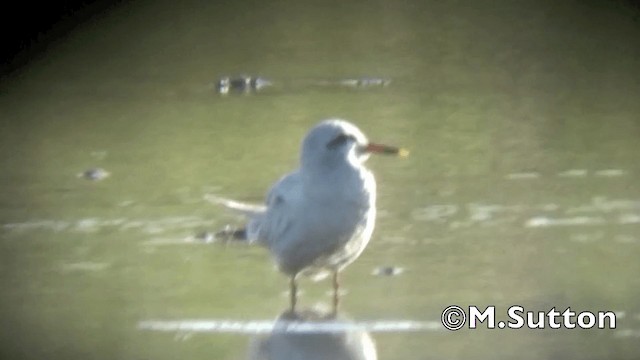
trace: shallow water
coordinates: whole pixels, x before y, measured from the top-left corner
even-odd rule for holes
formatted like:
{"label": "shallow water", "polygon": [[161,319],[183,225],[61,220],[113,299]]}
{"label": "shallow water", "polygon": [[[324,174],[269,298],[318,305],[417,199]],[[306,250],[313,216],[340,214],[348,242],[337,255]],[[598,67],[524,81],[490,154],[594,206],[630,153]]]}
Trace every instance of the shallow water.
{"label": "shallow water", "polygon": [[[368,161],[378,180],[379,214],[374,237],[364,254],[343,273],[344,293],[340,315],[373,340],[379,359],[628,359],[640,357],[640,260],[640,120],[640,74],[637,12],[622,5],[495,2],[474,7],[454,2],[256,2],[237,5],[140,1],[122,6],[82,26],[16,76],[3,82],[0,94],[0,186],[0,211],[2,351],[13,358],[193,358],[238,359],[250,356],[256,336],[266,332],[245,331],[247,324],[264,324],[268,330],[287,307],[287,279],[275,270],[265,250],[236,243],[206,242],[196,235],[242,224],[242,219],[204,200],[208,194],[259,203],[272,182],[296,166],[300,140],[310,126],[327,117],[342,117],[356,123],[371,139],[409,148],[412,155],[405,159],[379,157]],[[410,332],[391,327],[377,333],[365,324],[438,324],[442,310],[450,304],[496,306],[499,314],[515,303],[535,312],[553,308],[617,312],[617,330],[463,330],[452,332],[427,326]],[[216,95],[212,87],[218,77],[238,74],[261,75],[273,81],[275,86],[256,94]],[[328,282],[301,281],[301,307],[326,309],[330,303]],[[239,329],[234,332],[198,331],[188,326],[172,332],[140,327],[148,321],[203,321]],[[365,88],[324,85],[361,77],[391,78],[389,86]],[[77,176],[91,168],[104,168],[110,176],[96,182]],[[403,269],[394,276],[378,276],[380,266]]]}

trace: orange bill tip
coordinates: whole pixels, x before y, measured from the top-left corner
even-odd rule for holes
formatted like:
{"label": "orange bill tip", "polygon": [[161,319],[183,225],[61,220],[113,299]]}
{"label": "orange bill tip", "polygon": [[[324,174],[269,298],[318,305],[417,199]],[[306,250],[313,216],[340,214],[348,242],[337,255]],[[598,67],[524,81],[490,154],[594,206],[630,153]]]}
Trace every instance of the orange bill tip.
{"label": "orange bill tip", "polygon": [[379,144],[374,143],[370,143],[366,146],[365,151],[372,153],[398,155],[396,156],[405,157],[409,155],[409,151],[406,149],[390,146]]}

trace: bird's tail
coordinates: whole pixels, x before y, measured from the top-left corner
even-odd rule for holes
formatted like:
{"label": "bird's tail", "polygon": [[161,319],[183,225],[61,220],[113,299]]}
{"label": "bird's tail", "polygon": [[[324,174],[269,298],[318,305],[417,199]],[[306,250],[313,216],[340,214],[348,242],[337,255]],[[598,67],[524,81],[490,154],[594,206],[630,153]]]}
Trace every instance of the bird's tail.
{"label": "bird's tail", "polygon": [[245,227],[238,229],[229,228],[229,226],[215,234],[219,238],[223,238],[233,240],[247,241],[251,243],[258,241],[258,232],[262,218],[267,208],[263,205],[248,204],[224,198],[211,194],[205,194],[204,199],[214,204],[224,206],[224,207],[247,217],[248,221]]}
{"label": "bird's tail", "polygon": [[248,241],[247,232],[246,227],[237,229],[226,226],[225,228],[215,233],[215,238],[238,241]]}
{"label": "bird's tail", "polygon": [[229,209],[242,214],[250,218],[257,216],[261,216],[266,210],[266,207],[263,205],[249,204],[236,201],[229,199],[223,198],[216,195],[210,194],[205,194],[204,197],[205,200],[217,205],[221,205]]}

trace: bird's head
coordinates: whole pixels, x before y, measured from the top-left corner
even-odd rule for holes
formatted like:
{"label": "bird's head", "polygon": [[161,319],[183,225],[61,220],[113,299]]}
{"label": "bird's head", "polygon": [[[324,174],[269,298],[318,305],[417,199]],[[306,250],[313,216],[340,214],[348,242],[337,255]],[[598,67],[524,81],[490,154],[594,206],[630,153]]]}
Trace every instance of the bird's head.
{"label": "bird's head", "polygon": [[323,121],[310,130],[303,142],[302,147],[301,162],[303,167],[318,167],[329,168],[348,163],[358,166],[368,159],[370,154],[388,154],[402,156],[408,155],[408,151],[399,148],[370,142],[367,138],[355,125],[343,120],[332,119]]}

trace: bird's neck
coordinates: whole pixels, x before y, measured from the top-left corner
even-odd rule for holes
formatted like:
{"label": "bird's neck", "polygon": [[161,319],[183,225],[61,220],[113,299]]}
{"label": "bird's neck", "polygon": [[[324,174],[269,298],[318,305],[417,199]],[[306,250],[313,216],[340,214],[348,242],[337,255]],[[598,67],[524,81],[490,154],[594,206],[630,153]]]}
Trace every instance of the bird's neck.
{"label": "bird's neck", "polygon": [[365,177],[365,173],[369,171],[359,163],[358,166],[348,162],[343,162],[330,167],[316,166],[310,169],[303,169],[303,190],[318,196],[344,196],[348,197],[355,194],[351,194],[354,190],[362,188]]}

